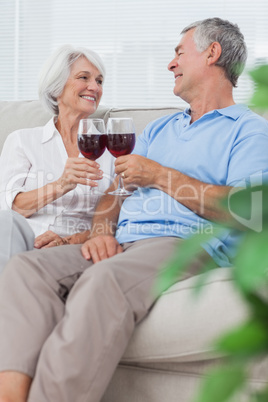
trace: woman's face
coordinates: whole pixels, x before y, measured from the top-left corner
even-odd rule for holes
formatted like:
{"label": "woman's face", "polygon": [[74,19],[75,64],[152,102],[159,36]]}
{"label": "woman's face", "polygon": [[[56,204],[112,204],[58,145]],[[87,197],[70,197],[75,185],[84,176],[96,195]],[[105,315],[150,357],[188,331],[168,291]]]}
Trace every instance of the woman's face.
{"label": "woman's face", "polygon": [[64,113],[70,113],[79,118],[87,117],[88,116],[95,112],[99,104],[103,91],[102,82],[103,84],[103,77],[99,70],[90,62],[85,57],[81,57],[72,64],[69,77],[61,95],[57,98],[59,110],[59,114]]}

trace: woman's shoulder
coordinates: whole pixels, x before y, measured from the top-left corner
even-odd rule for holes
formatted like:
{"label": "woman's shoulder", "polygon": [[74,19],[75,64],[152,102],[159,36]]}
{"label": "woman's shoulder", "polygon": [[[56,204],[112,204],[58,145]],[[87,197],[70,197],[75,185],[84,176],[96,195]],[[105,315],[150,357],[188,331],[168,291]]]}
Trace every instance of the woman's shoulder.
{"label": "woman's shoulder", "polygon": [[44,131],[44,126],[38,126],[40,127],[24,128],[18,129],[9,134],[8,137],[29,137],[33,136],[35,137],[42,136]]}
{"label": "woman's shoulder", "polygon": [[6,141],[7,143],[11,143],[15,141],[20,143],[22,145],[36,144],[37,145],[41,143],[44,135],[45,130],[47,125],[43,126],[41,126],[29,128],[21,128],[14,131],[8,135]]}

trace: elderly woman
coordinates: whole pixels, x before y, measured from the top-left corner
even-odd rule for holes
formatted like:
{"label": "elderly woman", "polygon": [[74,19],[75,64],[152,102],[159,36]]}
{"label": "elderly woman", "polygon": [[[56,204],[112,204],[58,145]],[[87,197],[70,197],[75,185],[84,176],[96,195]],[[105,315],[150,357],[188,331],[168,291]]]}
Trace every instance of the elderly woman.
{"label": "elderly woman", "polygon": [[[54,115],[44,127],[17,130],[8,136],[4,145],[0,161],[1,180],[0,189],[0,209],[5,210],[13,210],[25,217],[32,230],[28,229],[25,249],[49,247],[70,243],[84,243],[89,233],[92,217],[98,197],[90,194],[90,187],[98,186],[101,192],[108,187],[113,179],[114,159],[107,150],[96,162],[80,157],[77,142],[78,125],[81,118],[86,118],[95,112],[101,99],[105,73],[102,61],[98,55],[92,51],[84,48],[74,48],[69,45],[63,45],[46,62],[40,76],[39,89],[39,95],[41,100]],[[0,218],[6,221],[6,234],[14,219],[23,225],[22,218],[15,213],[5,213],[1,211]],[[7,260],[13,252],[7,246]],[[34,243],[29,239],[33,230],[35,239]],[[23,251],[24,244],[19,250]]]}

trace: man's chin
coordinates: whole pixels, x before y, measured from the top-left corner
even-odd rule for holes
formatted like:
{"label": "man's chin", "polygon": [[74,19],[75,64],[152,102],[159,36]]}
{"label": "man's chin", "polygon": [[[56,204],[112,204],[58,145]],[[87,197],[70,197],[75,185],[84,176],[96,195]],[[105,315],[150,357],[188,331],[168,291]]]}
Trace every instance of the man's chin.
{"label": "man's chin", "polygon": [[181,91],[179,90],[175,87],[173,90],[174,95],[180,97],[181,97]]}

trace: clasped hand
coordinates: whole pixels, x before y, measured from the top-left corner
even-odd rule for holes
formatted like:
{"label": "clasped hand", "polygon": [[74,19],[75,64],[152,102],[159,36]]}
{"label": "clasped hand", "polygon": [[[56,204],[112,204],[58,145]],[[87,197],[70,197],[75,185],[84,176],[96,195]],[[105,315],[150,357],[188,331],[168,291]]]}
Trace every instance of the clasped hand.
{"label": "clasped hand", "polygon": [[39,249],[44,248],[49,248],[66,244],[70,244],[67,238],[63,237],[61,237],[52,231],[49,230],[35,238],[34,247]]}

